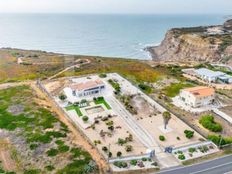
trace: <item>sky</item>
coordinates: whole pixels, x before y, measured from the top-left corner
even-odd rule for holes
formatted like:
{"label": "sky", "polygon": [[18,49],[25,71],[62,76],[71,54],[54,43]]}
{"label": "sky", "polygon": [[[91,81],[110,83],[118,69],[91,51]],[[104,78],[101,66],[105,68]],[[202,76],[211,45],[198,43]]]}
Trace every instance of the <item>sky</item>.
{"label": "sky", "polygon": [[232,0],[0,0],[0,13],[95,13],[116,13],[123,14],[127,13],[144,14],[181,14],[185,13],[196,14],[232,14]]}

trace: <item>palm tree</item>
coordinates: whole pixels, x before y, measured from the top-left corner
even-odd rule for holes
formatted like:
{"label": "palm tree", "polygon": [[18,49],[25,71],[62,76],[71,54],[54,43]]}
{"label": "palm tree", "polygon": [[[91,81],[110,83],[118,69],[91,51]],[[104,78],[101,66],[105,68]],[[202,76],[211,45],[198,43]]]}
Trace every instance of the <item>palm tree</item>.
{"label": "palm tree", "polygon": [[164,113],[163,111],[162,117],[163,115],[164,125],[164,129],[166,129],[169,121],[171,119],[171,115],[170,112],[166,111]]}

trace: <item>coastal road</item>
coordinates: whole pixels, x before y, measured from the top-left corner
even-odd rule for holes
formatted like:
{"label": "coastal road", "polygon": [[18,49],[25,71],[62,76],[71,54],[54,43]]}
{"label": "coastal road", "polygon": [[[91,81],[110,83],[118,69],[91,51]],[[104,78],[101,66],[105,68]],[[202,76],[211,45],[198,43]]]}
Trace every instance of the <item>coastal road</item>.
{"label": "coastal road", "polygon": [[224,157],[213,160],[212,160],[198,164],[193,165],[184,167],[180,167],[162,171],[157,174],[227,174],[232,173],[232,155],[230,155],[225,157]]}

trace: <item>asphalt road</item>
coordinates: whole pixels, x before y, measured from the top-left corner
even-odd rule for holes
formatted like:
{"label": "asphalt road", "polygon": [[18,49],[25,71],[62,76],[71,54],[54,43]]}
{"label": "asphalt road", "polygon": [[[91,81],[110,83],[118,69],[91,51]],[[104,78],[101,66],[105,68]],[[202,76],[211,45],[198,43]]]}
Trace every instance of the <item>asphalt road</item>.
{"label": "asphalt road", "polygon": [[221,174],[230,173],[232,170],[232,155],[231,155],[229,156],[228,156],[205,162],[198,164],[193,165],[184,167],[172,168],[174,169],[165,170],[158,173],[161,174]]}

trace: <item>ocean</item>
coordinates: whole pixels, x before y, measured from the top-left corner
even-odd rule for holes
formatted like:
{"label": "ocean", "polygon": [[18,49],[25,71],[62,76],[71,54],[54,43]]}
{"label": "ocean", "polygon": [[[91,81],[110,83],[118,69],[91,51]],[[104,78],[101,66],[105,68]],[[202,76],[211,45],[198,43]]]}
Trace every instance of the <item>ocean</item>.
{"label": "ocean", "polygon": [[185,27],[221,24],[226,20],[226,15],[104,15],[82,14],[0,14],[0,47],[6,47],[26,49],[42,50],[52,52],[71,54],[86,55],[129,58],[140,59],[150,59],[150,55],[145,51],[143,49],[147,46],[156,45],[160,43],[164,37],[167,30],[174,27]]}

